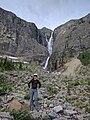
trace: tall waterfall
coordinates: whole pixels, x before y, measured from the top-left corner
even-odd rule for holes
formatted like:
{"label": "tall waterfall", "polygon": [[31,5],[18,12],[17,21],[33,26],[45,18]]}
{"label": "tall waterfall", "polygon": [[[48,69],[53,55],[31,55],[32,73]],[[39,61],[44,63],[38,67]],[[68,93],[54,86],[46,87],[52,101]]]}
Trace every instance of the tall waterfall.
{"label": "tall waterfall", "polygon": [[52,32],[48,42],[47,38],[46,36],[46,40],[48,44],[48,52],[49,54],[47,58],[44,66],[43,69],[46,69],[48,64],[48,62],[52,53],[52,49],[53,41],[53,32]]}

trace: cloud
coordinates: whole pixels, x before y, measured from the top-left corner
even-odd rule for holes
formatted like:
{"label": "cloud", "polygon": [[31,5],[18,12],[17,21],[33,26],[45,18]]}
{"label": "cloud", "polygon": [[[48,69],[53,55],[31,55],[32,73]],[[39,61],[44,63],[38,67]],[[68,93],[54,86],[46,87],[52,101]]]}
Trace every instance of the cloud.
{"label": "cloud", "polygon": [[1,7],[11,11],[15,13],[18,16],[28,21],[32,21],[33,22],[40,28],[45,26],[49,28],[53,29],[63,23],[71,19],[74,19],[79,18],[89,13],[90,11],[90,0],[0,0],[0,5]]}

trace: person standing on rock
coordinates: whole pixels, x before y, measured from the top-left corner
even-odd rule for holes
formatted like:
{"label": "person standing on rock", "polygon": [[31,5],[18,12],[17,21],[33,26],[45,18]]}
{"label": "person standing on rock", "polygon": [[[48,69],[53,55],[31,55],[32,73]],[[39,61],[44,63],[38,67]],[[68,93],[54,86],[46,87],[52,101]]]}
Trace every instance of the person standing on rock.
{"label": "person standing on rock", "polygon": [[30,89],[30,110],[33,110],[34,106],[33,101],[33,97],[35,101],[35,106],[37,111],[39,111],[39,107],[38,98],[38,93],[37,88],[39,87],[40,89],[41,85],[41,84],[39,80],[38,81],[38,76],[39,75],[35,74],[34,75],[28,84],[28,86]]}

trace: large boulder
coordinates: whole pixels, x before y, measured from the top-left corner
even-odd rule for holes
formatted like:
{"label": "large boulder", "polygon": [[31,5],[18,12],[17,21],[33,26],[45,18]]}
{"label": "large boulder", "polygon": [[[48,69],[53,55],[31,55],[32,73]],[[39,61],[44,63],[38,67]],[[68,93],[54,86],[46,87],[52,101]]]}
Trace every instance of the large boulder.
{"label": "large boulder", "polygon": [[14,117],[10,116],[9,112],[0,112],[0,120],[13,120],[13,118]]}
{"label": "large boulder", "polygon": [[53,112],[54,111],[57,113],[64,111],[63,110],[62,106],[58,105],[60,106],[56,106],[53,108]]}
{"label": "large boulder", "polygon": [[18,110],[22,109],[20,108],[22,107],[20,102],[16,99],[12,100],[9,104],[9,110],[12,111],[13,109]]}

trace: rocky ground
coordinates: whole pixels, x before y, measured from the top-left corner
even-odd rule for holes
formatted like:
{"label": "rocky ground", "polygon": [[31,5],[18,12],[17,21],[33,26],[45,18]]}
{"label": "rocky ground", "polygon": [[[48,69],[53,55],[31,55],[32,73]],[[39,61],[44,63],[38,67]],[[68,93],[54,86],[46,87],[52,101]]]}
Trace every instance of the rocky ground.
{"label": "rocky ground", "polygon": [[[42,86],[39,90],[38,88],[39,97],[39,101],[40,109],[38,113],[35,109],[32,111],[29,110],[29,92],[28,83],[32,74],[32,72],[30,71],[8,71],[10,72],[5,71],[0,73],[0,78],[4,79],[7,81],[7,85],[9,89],[5,95],[3,90],[2,93],[0,96],[0,120],[11,120],[14,118],[9,114],[13,109],[18,110],[24,110],[29,111],[32,115],[34,119],[39,120],[53,120],[51,119],[58,120],[89,120],[90,118],[90,68],[85,66],[83,66],[80,64],[78,64],[80,66],[75,67],[77,64],[75,62],[75,61],[73,62],[75,65],[68,64],[67,69],[67,70],[62,73],[60,72],[54,72],[50,73],[47,71],[45,71],[39,67],[40,68],[36,69],[37,72],[39,76]],[[66,74],[68,70],[70,67],[70,65],[74,67],[75,74]],[[3,87],[0,87],[0,92],[2,88]]]}

